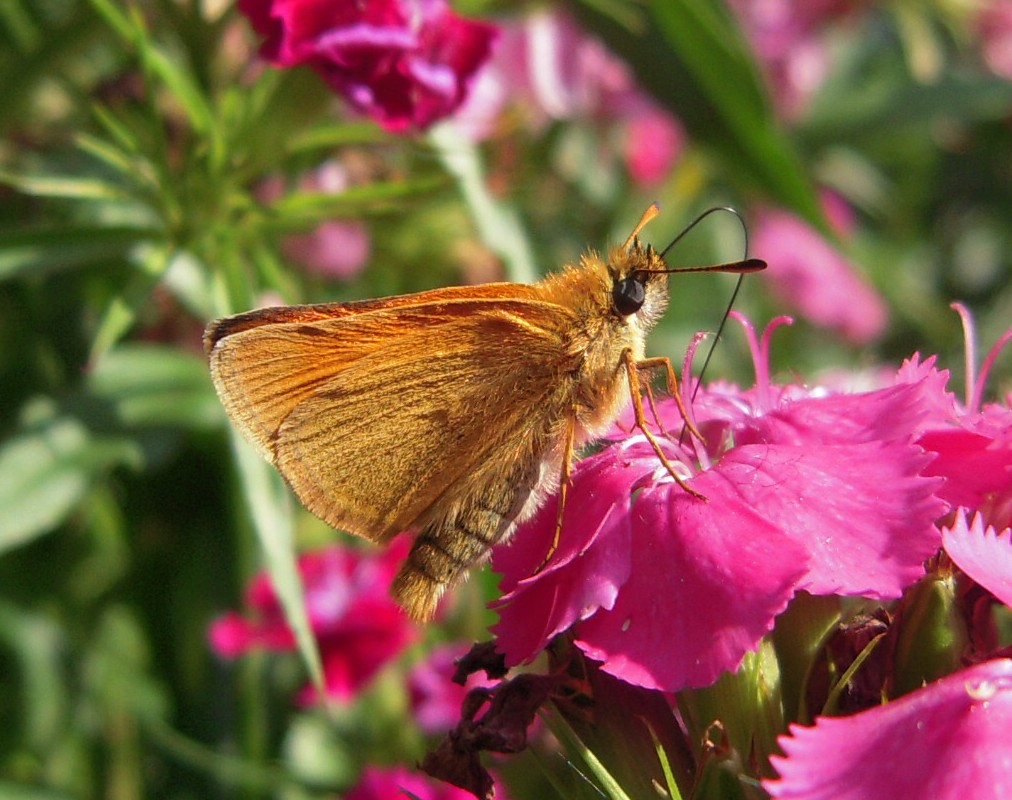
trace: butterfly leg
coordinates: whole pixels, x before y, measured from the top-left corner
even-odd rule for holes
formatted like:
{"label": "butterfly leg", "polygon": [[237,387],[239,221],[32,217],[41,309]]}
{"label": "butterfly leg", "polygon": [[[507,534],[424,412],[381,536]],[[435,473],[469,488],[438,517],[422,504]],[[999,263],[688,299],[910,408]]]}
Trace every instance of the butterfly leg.
{"label": "butterfly leg", "polygon": [[[653,448],[658,458],[672,477],[681,488],[693,496],[704,501],[708,498],[704,495],[690,487],[687,483],[675,470],[654,435],[648,428],[641,392],[641,386],[638,374],[638,366],[647,362],[636,362],[632,356],[632,351],[627,349],[623,353],[622,360],[626,367],[636,424],[641,430]],[[683,413],[683,418],[689,421],[680,400],[676,400]],[[648,362],[661,361],[667,361],[666,359],[649,359]],[[667,365],[673,377],[673,370],[669,361]],[[650,366],[660,366],[659,362]]]}
{"label": "butterfly leg", "polygon": [[533,574],[537,574],[542,571],[554,555],[559,545],[571,476],[576,427],[575,417],[568,420],[563,450],[560,476],[556,517],[552,542],[544,558]]}
{"label": "butterfly leg", "polygon": [[[668,392],[675,401],[681,416],[688,430],[700,441],[704,441],[703,437],[691,419],[685,406],[678,385],[678,380],[670,360],[666,357],[655,357],[633,362],[631,358],[631,351],[626,351],[630,354],[624,358],[628,369],[630,362],[635,370],[665,369]],[[647,383],[648,400],[656,420],[657,415],[652,396]]]}

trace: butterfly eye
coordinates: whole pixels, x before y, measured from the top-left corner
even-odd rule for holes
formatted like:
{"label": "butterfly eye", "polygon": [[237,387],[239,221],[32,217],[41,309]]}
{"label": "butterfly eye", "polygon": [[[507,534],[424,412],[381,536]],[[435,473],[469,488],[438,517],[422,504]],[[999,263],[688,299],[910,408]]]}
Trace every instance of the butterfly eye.
{"label": "butterfly eye", "polygon": [[616,282],[613,289],[613,303],[617,312],[624,316],[628,316],[640,310],[645,300],[645,287],[644,282],[633,277],[627,277]]}

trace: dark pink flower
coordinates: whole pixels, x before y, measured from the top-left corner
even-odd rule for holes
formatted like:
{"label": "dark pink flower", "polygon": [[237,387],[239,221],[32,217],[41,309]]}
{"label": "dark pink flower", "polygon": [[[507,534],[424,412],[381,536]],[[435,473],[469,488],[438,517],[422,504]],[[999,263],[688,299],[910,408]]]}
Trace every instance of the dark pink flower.
{"label": "dark pink flower", "polygon": [[[398,655],[417,638],[418,631],[388,595],[390,582],[407,550],[407,540],[399,540],[383,553],[367,553],[340,544],[299,557],[299,569],[304,585],[309,619],[320,648],[327,694],[336,699],[350,699],[369,682],[382,666]],[[287,623],[283,610],[266,573],[254,577],[247,590],[246,602],[252,613],[250,619],[231,612],[212,624],[209,635],[212,646],[222,657],[235,658],[251,649],[291,650],[295,648],[294,635]],[[308,686],[299,697],[301,702],[313,702],[316,690]]]}
{"label": "dark pink flower", "polygon": [[813,324],[832,329],[854,344],[865,344],[879,338],[885,330],[888,320],[886,304],[871,285],[825,238],[806,222],[785,211],[770,208],[760,214],[756,222],[753,246],[756,252],[761,252],[770,265],[763,275],[773,291],[783,302],[796,309]]}
{"label": "dark pink flower", "polygon": [[[667,457],[707,502],[691,497],[671,479],[642,433],[620,434],[609,448],[581,462],[574,471],[561,542],[546,566],[536,572],[554,532],[555,506],[550,502],[517,536],[513,544],[495,551],[494,567],[504,573],[496,643],[511,664],[531,658],[556,634],[574,625],[577,646],[602,663],[603,670],[637,685],[669,691],[711,683],[724,670],[734,669],[767,631],[796,590],[893,599],[923,574],[923,560],[937,550],[941,538],[933,523],[946,507],[932,494],[940,482],[919,475],[931,458],[911,442],[928,403],[928,380],[847,396],[771,384],[768,377],[769,330],[760,341],[746,325],[756,364],[757,385],[746,392],[723,384],[700,392],[693,405],[694,420],[707,438],[706,447],[660,439]],[[662,423],[675,432],[682,425],[673,400],[658,404]]]}
{"label": "dark pink flower", "polygon": [[[974,325],[969,311],[960,304],[952,304],[962,318],[966,346],[966,396],[962,404],[950,393],[935,393],[938,399],[921,425],[917,442],[936,457],[924,474],[942,476],[947,480],[938,494],[953,507],[961,506],[983,512],[987,522],[1001,528],[1012,525],[1012,410],[1009,403],[984,403],[983,398],[990,370],[1002,349],[1012,340],[1012,329],[1005,332],[986,355],[978,374]],[[944,389],[949,373],[935,369],[933,357],[922,363],[916,356],[901,371],[899,380],[918,380],[925,376]]]}
{"label": "dark pink flower", "polygon": [[442,645],[433,649],[424,660],[413,666],[409,672],[407,682],[412,715],[422,730],[427,733],[445,733],[456,725],[461,716],[461,706],[466,694],[474,688],[492,686],[497,682],[486,678],[482,671],[472,672],[463,686],[452,680],[456,670],[456,662],[468,653],[471,646],[465,643]]}
{"label": "dark pink flower", "polygon": [[497,34],[493,25],[457,17],[442,0],[240,0],[239,9],[249,18],[255,30],[265,38],[260,53],[275,66],[288,67],[305,64],[315,69],[333,88],[359,110],[368,114],[389,130],[402,131],[411,128],[424,128],[454,112],[462,104],[477,70],[488,60]]}
{"label": "dark pink flower", "polygon": [[[394,800],[413,796],[419,800],[474,800],[474,795],[455,786],[431,779],[419,771],[409,770],[401,766],[384,767],[366,766],[357,784],[344,795],[345,800]],[[497,800],[504,797],[501,793],[496,793]]]}
{"label": "dark pink flower", "polygon": [[785,755],[771,758],[780,779],[762,782],[772,797],[794,800],[892,800],[896,798],[930,797],[936,800],[962,800],[966,797],[999,799],[1012,796],[1012,757],[1007,736],[1012,727],[1012,660],[1003,658],[984,662],[941,679],[888,704],[847,717],[819,718],[813,727],[791,726],[791,735],[778,739]]}
{"label": "dark pink flower", "polygon": [[985,527],[982,515],[975,514],[972,522],[968,527],[965,509],[960,509],[953,525],[942,529],[943,547],[955,564],[979,585],[986,589],[1006,605],[1012,607],[1012,534],[1007,527],[998,534],[992,526]]}

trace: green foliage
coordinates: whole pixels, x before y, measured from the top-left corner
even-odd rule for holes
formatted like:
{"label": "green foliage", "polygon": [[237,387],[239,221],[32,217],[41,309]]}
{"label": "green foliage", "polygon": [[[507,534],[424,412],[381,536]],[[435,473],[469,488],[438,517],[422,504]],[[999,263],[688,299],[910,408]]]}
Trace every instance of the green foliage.
{"label": "green foliage", "polygon": [[[624,235],[650,199],[662,200],[661,242],[699,210],[718,204],[783,206],[825,229],[815,185],[831,186],[859,211],[859,234],[845,248],[890,302],[894,325],[879,346],[857,349],[802,321],[776,356],[797,371],[893,363],[919,348],[959,364],[957,322],[946,305],[957,296],[976,308],[982,342],[992,342],[1012,317],[1012,181],[1009,174],[1011,85],[982,71],[939,8],[873,13],[834,41],[840,63],[799,120],[778,120],[754,57],[729,11],[706,0],[640,3],[606,0],[569,4],[580,22],[626,59],[640,86],[683,121],[692,140],[666,184],[635,186],[622,167],[615,131],[580,120],[550,119],[525,129],[522,111],[510,110],[481,146],[446,137],[395,137],[350,114],[308,70],[272,71],[256,61],[249,27],[228,4],[157,0],[123,3],[110,0],[12,0],[0,10],[0,509],[0,716],[11,722],[0,734],[0,795],[27,798],[265,796],[323,797],[348,788],[365,762],[419,760],[426,742],[405,727],[404,685],[389,674],[354,707],[297,711],[291,698],[306,670],[294,656],[221,664],[206,646],[207,624],[225,609],[239,606],[242,586],[263,563],[270,566],[314,677],[319,671],[292,553],[331,535],[294,506],[276,473],[232,436],[207,374],[200,337],[207,320],[263,303],[342,300],[409,292],[462,281],[528,278]],[[333,220],[364,222],[372,245],[367,267],[341,281],[302,269],[285,249],[291,237]],[[729,286],[707,275],[677,294],[652,349],[679,355],[694,330],[715,327]],[[740,258],[740,237],[732,222],[715,220],[674,254],[679,264]],[[624,796],[609,770],[562,721],[558,730],[608,797]],[[744,379],[741,343],[730,337],[714,362],[715,375]],[[349,183],[335,192],[308,180],[327,161],[340,163]],[[744,310],[761,320],[784,310],[756,289],[745,289]],[[475,611],[451,621],[451,632],[483,639],[485,618]],[[573,773],[552,763],[546,779],[563,788]],[[669,787],[676,783],[662,742],[654,738]],[[703,783],[728,780],[714,766]]]}

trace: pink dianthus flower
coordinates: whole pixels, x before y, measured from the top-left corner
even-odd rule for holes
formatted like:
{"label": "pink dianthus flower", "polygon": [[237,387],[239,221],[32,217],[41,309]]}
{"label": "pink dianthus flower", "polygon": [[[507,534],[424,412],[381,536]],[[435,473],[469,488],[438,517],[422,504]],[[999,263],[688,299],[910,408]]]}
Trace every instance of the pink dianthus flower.
{"label": "pink dianthus flower", "polygon": [[[641,433],[622,434],[607,449],[580,462],[573,473],[561,542],[543,569],[538,569],[553,534],[556,507],[550,502],[507,548],[496,550],[493,566],[503,573],[500,621],[492,628],[509,664],[531,659],[556,634],[573,627],[576,646],[602,664],[601,669],[635,685],[668,691],[707,685],[753,650],[796,591],[892,599],[923,574],[923,561],[940,547],[940,535],[933,523],[947,508],[934,494],[942,481],[921,474],[932,458],[913,442],[935,386],[927,380],[849,395],[771,383],[767,358],[771,331],[785,320],[776,320],[760,339],[741,317],[756,363],[757,385],[745,391],[725,384],[708,387],[697,394],[691,411],[706,443],[661,438],[666,456],[706,501],[692,497],[675,483]],[[658,405],[660,421],[668,430],[678,431],[682,423],[673,400]],[[683,373],[688,376],[693,344]]]}
{"label": "pink dianthus flower", "polygon": [[493,25],[456,16],[443,0],[266,0],[239,0],[239,8],[264,39],[260,54],[278,68],[307,64],[319,73],[337,93],[389,130],[423,129],[454,112],[463,103],[475,74],[488,59],[498,32]]}
{"label": "pink dianthus flower", "polygon": [[[311,628],[317,639],[323,664],[325,687],[328,696],[341,700],[351,699],[390,661],[417,639],[418,630],[388,595],[388,588],[400,562],[407,553],[407,541],[402,539],[381,553],[366,553],[340,544],[300,556],[298,564],[305,591],[305,597]],[[230,611],[211,625],[209,636],[213,649],[224,658],[235,658],[252,649],[295,650],[295,636],[288,625],[282,607],[266,572],[254,576],[247,589],[246,602],[251,611],[249,618]],[[312,703],[316,698],[315,689],[308,685],[299,696],[302,703]]]}

